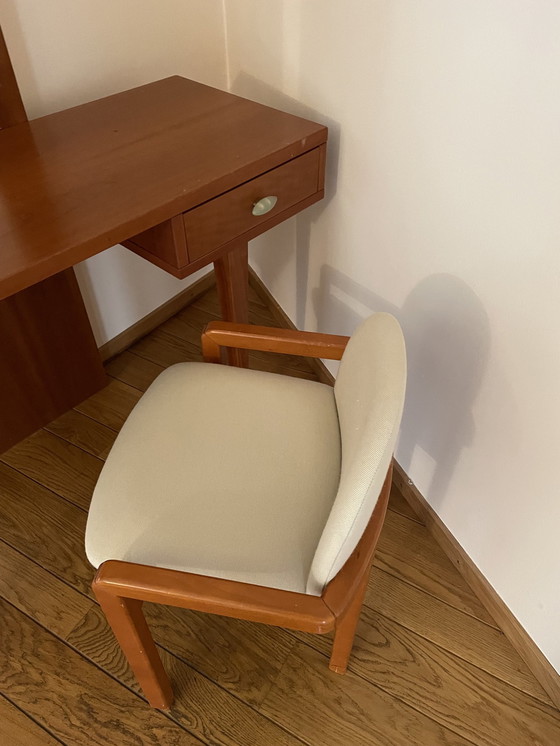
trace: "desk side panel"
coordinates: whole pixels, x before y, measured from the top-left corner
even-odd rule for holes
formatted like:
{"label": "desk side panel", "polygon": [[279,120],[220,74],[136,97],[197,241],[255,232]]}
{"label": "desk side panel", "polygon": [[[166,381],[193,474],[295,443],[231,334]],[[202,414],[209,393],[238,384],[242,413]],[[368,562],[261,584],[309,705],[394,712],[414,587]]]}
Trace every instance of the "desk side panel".
{"label": "desk side panel", "polygon": [[106,384],[106,377],[74,274],[71,268],[0,302],[0,453],[4,451],[97,391]]}

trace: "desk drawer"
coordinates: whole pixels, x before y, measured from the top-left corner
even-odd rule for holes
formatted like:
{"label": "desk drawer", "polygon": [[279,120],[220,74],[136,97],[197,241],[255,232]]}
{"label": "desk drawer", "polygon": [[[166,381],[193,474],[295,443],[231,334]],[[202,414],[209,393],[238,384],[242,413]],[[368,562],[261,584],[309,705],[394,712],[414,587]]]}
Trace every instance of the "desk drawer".
{"label": "desk drawer", "polygon": [[[225,193],[183,214],[189,262],[194,262],[224,245],[248,234],[247,238],[252,238],[284,219],[283,212],[322,189],[321,166],[321,149],[317,148]],[[256,216],[252,214],[254,204],[268,195],[278,197],[274,207],[264,215]]]}
{"label": "desk drawer", "polygon": [[[238,241],[248,241],[320,199],[323,194],[325,145],[322,145],[218,196],[123,242],[126,247],[175,276],[182,278],[202,267],[230,249]],[[267,196],[275,196],[277,201],[273,208],[265,214],[256,216],[252,214],[254,204]]]}

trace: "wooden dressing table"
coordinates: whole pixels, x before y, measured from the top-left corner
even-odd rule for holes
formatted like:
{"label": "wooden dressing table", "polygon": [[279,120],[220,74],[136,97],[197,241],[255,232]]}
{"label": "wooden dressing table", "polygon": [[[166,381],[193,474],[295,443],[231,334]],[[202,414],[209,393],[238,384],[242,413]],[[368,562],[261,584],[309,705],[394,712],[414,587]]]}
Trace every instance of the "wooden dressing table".
{"label": "wooden dressing table", "polygon": [[[224,319],[242,322],[247,321],[248,241],[323,197],[327,129],[323,126],[179,77],[172,77],[28,122],[0,34],[0,187],[0,413],[0,452],[104,386],[104,374],[71,266],[118,243],[181,279],[213,261]],[[233,357],[229,361],[243,365],[243,358]]]}

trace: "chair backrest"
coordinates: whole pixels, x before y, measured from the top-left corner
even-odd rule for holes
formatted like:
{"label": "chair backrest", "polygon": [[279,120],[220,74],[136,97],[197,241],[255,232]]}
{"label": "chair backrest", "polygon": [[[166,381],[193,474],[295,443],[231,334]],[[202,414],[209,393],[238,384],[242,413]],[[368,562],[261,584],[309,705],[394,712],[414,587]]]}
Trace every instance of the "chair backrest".
{"label": "chair backrest", "polygon": [[388,313],[376,313],[361,324],[352,336],[342,358],[334,390],[339,419],[342,454],[339,488],[316,550],[307,583],[307,594],[320,595],[328,582],[334,578],[356,547],[368,523],[376,504],[392,458],[401,420],[406,384],[406,354],[402,331],[396,319]]}

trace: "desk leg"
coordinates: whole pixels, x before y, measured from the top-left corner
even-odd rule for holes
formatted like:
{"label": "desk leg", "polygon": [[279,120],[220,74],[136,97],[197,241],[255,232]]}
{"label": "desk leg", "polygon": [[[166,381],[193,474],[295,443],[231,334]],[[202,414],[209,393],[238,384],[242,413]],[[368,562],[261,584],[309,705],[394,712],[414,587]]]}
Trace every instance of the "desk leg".
{"label": "desk leg", "polygon": [[[214,264],[218,294],[223,320],[239,323],[248,323],[248,243],[243,243],[216,260]],[[228,364],[240,367],[248,367],[248,351],[229,348],[227,352]]]}
{"label": "desk leg", "polygon": [[107,381],[73,270],[69,269],[0,302],[0,454],[104,386]]}

